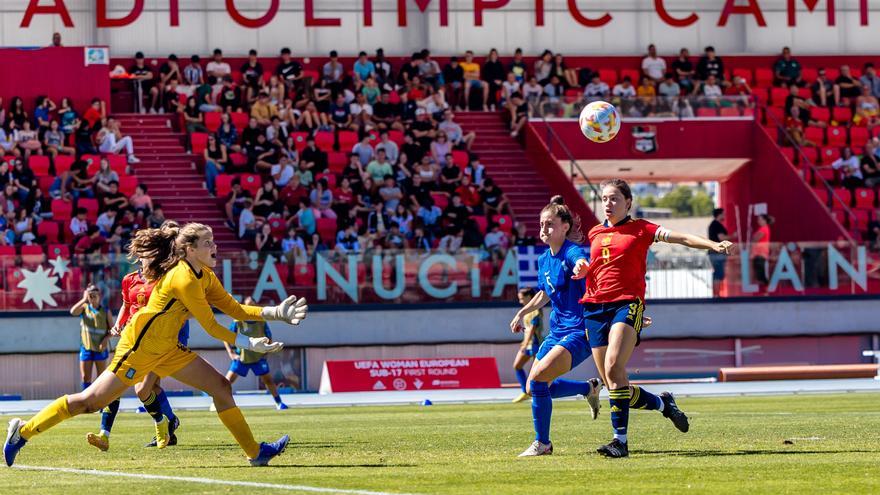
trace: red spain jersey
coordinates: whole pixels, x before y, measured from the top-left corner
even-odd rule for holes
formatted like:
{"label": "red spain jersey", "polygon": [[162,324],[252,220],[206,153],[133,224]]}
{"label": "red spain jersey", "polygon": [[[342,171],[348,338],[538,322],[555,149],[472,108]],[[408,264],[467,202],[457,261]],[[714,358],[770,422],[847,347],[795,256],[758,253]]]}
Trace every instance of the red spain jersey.
{"label": "red spain jersey", "polygon": [[120,330],[124,327],[129,318],[133,315],[140,309],[146,306],[153,288],[154,283],[147,282],[138,271],[127,274],[122,281],[122,291],[123,303],[128,307],[128,311],[122,315],[119,324]]}
{"label": "red spain jersey", "polygon": [[628,218],[614,226],[600,224],[592,228],[587,235],[590,246],[590,263],[587,279],[586,291],[580,303],[605,303],[629,300],[644,300],[646,288],[647,255],[650,245],[668,232],[660,226],[641,219],[635,220]]}

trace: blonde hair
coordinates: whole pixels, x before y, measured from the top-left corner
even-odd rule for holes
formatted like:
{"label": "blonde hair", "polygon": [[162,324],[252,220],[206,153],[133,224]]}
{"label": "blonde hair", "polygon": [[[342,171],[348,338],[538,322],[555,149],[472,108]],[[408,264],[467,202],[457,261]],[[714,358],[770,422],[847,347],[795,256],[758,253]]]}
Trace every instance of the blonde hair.
{"label": "blonde hair", "polygon": [[552,197],[550,203],[542,209],[541,214],[548,212],[559,218],[564,223],[568,224],[570,228],[566,236],[569,241],[579,244],[583,242],[584,236],[581,230],[581,221],[579,216],[571,211],[569,207],[565,204],[564,199],[560,194]]}
{"label": "blonde hair", "polygon": [[199,223],[189,223],[181,227],[175,221],[166,221],[161,227],[141,230],[136,233],[129,247],[129,253],[130,257],[143,260],[142,273],[147,280],[156,281],[164,275],[180,261],[186,257],[186,248],[195,247],[199,238],[206,233],[211,233],[210,227]]}

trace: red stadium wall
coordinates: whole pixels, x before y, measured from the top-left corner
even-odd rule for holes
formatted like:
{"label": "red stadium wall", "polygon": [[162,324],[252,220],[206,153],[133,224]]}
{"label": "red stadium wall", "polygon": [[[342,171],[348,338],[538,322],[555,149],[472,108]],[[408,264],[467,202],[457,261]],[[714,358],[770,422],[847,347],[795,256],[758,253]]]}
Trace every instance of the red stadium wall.
{"label": "red stadium wall", "polygon": [[29,113],[33,109],[35,99],[39,96],[48,96],[58,104],[63,97],[71,98],[78,113],[82,113],[96,96],[110,104],[109,65],[85,65],[84,47],[65,47],[31,49],[0,48],[0,59],[4,68],[3,75],[0,79],[0,93],[6,106],[13,96],[21,96]]}

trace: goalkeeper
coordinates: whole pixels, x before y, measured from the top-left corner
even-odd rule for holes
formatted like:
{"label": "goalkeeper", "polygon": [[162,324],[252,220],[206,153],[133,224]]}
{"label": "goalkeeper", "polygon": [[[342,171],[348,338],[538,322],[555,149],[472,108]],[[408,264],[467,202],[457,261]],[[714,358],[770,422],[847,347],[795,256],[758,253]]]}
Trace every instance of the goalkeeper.
{"label": "goalkeeper", "polygon": [[[211,229],[203,224],[191,223],[181,227],[169,226],[138,231],[131,244],[130,255],[134,258],[150,260],[143,268],[143,277],[156,283],[147,305],[131,317],[124,330],[111,365],[83,392],[58,398],[25,423],[16,418],[10,421],[4,448],[5,461],[10,467],[27,441],[70,417],[99,410],[121,395],[130,386],[140,381],[150,371],[161,377],[171,376],[184,383],[211,395],[219,417],[254,466],[263,466],[284,450],[289,440],[287,434],[274,443],[256,443],[249,426],[234,401],[229,382],[205,360],[178,342],[178,331],[186,319],[193,316],[211,336],[240,348],[263,353],[276,352],[282,349],[283,343],[233,333],[218,323],[213,315],[212,306],[238,320],[261,321],[281,321],[297,326],[305,317],[308,309],[305,300],[290,296],[277,306],[264,307],[241,305],[226,292],[212,270],[217,264],[217,250]],[[169,439],[167,418],[162,417],[156,424],[157,446],[163,448]]]}

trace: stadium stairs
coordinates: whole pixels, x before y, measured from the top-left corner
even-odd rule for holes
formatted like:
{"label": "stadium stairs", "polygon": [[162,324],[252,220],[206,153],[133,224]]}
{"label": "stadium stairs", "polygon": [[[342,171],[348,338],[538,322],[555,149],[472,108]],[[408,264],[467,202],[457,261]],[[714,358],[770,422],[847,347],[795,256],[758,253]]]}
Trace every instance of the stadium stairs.
{"label": "stadium stairs", "polygon": [[511,136],[507,125],[503,118],[504,114],[497,112],[458,112],[455,119],[466,132],[474,131],[478,135],[470,151],[479,156],[481,162],[486,168],[486,172],[504,192],[509,199],[514,218],[530,227],[528,231],[530,235],[537,235],[537,224],[541,209],[547,204],[551,196],[549,186],[538,172],[535,164],[527,157],[520,142]]}

